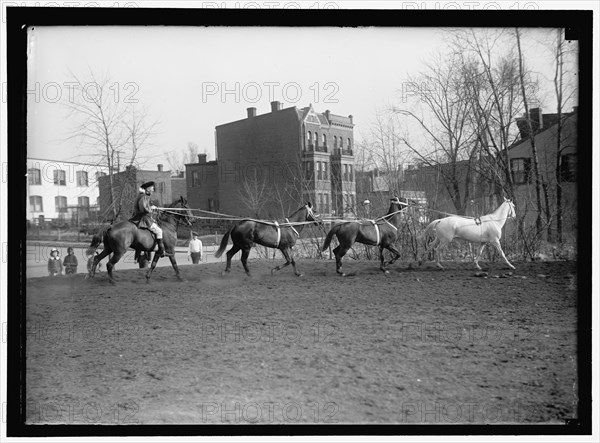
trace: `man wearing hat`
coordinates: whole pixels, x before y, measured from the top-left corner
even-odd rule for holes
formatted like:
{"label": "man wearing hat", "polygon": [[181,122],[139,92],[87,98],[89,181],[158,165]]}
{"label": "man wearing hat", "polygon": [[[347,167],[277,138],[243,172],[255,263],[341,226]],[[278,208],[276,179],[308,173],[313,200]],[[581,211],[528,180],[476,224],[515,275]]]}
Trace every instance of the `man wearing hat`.
{"label": "man wearing hat", "polygon": [[155,183],[152,181],[142,184],[139,190],[140,192],[134,204],[134,213],[130,221],[136,224],[140,228],[147,228],[156,235],[158,247],[157,253],[159,257],[171,256],[174,255],[165,251],[162,239],[163,237],[163,232],[152,216],[152,211],[157,210],[156,206],[152,205],[150,198],[155,189]]}

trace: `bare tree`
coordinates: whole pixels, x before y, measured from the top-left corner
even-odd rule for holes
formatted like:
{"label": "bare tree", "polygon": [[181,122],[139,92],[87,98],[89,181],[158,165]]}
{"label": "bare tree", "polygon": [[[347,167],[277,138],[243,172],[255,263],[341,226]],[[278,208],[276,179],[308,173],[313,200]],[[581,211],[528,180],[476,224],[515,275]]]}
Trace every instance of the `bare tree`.
{"label": "bare tree", "polygon": [[99,77],[91,70],[86,77],[79,77],[72,73],[71,92],[63,104],[77,124],[66,140],[77,140],[87,156],[92,158],[97,165],[105,167],[108,171],[110,199],[110,209],[114,220],[120,211],[115,192],[114,174],[120,170],[121,156],[130,167],[138,162],[140,151],[149,146],[151,139],[155,134],[155,129],[158,124],[158,120],[151,120],[148,110],[141,108],[136,100],[121,99],[114,91],[115,84],[107,73]]}
{"label": "bare tree", "polygon": [[[535,141],[535,133],[532,125],[528,101],[526,91],[526,75],[524,65],[524,61],[521,46],[520,28],[515,28],[515,36],[518,50],[519,76],[520,84],[528,131],[534,170],[535,182],[535,188],[537,208],[536,227],[538,233],[542,233],[544,223],[550,230],[550,220],[542,221],[542,213],[544,212],[547,218],[550,218],[550,210],[548,194],[548,186],[544,179],[541,175],[539,169],[539,163],[538,154]],[[542,205],[542,199],[541,194],[543,191],[544,207]]]}
{"label": "bare tree", "polygon": [[174,150],[166,153],[167,161],[172,171],[179,173],[182,171],[185,171],[185,164],[197,162],[198,160],[199,148],[197,144],[193,142],[188,142],[187,147],[183,152]]}
{"label": "bare tree", "polygon": [[395,113],[408,117],[419,129],[427,143],[418,143],[404,136],[402,140],[423,164],[438,167],[443,183],[458,214],[464,214],[470,197],[473,170],[471,164],[477,152],[478,144],[478,127],[472,124],[470,102],[465,98],[464,87],[466,81],[462,61],[457,55],[452,54],[447,59],[439,56],[428,65],[426,71],[422,72],[416,77],[408,77],[408,83],[413,84],[418,92],[417,109],[394,108]]}

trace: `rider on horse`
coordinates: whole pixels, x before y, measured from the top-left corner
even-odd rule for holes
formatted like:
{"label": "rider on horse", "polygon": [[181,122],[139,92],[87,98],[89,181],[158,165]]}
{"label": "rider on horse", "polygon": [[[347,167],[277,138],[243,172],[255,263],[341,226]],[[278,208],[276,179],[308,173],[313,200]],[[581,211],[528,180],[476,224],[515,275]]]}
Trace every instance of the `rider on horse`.
{"label": "rider on horse", "polygon": [[134,205],[134,212],[130,221],[138,226],[138,228],[144,228],[148,229],[156,235],[158,249],[157,253],[159,257],[171,256],[174,255],[165,251],[162,238],[163,238],[163,232],[154,219],[152,214],[157,208],[151,202],[150,197],[155,190],[155,183],[151,181],[141,185],[139,194]]}

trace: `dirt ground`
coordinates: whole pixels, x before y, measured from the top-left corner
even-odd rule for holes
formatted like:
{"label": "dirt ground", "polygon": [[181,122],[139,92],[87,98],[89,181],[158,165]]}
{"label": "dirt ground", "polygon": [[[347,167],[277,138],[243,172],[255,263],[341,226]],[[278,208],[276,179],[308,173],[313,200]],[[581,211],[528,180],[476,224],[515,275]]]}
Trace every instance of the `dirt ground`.
{"label": "dirt ground", "polygon": [[237,261],[229,275],[221,277],[223,265],[181,266],[183,282],[176,281],[171,268],[158,268],[147,286],[143,270],[117,270],[118,285],[110,285],[105,273],[90,281],[81,277],[37,278],[27,279],[27,315],[26,382],[28,423],[101,423],[105,424],[204,423],[561,423],[577,414],[577,361],[576,262],[513,263],[518,267],[510,276],[504,264],[494,263],[487,277],[477,277],[471,263],[449,263],[443,272],[430,263],[411,269],[408,263],[396,263],[387,277],[378,270],[376,262],[345,261],[344,270],[354,275],[337,277],[334,261],[302,261],[297,264],[305,276],[295,278],[290,266],[271,277],[272,261],[250,261],[253,277],[246,277]]}

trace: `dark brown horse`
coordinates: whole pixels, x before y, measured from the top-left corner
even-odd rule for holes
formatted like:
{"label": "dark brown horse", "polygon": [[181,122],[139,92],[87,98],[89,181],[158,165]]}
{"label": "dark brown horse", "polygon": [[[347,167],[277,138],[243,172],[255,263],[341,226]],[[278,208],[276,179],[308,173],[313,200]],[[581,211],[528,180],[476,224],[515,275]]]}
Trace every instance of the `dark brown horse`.
{"label": "dark brown horse", "polygon": [[[88,277],[94,277],[97,264],[106,256],[113,254],[106,266],[111,283],[115,282],[112,271],[114,266],[122,257],[129,248],[149,253],[157,247],[155,236],[148,229],[140,229],[133,223],[129,221],[122,221],[114,224],[100,234],[93,237],[88,253],[93,252],[103,240],[104,245],[103,252],[95,256],[92,268]],[[192,214],[187,205],[187,201],[181,197],[169,206],[173,211],[161,210],[158,219],[158,223],[163,231],[163,242],[166,251],[173,254],[169,258],[178,279],[180,279],[179,272],[174,253],[177,237],[177,227],[180,221],[191,227]],[[150,268],[146,274],[147,282],[159,258],[158,254],[155,254]]]}
{"label": "dark brown horse", "polygon": [[[342,271],[342,266],[341,259],[356,241],[368,245],[379,246],[380,250],[380,269],[386,273],[389,273],[385,266],[392,264],[399,258],[400,254],[394,244],[398,237],[398,229],[402,221],[402,212],[409,204],[402,202],[397,198],[393,198],[391,202],[387,215],[375,220],[347,221],[340,221],[336,222],[327,235],[322,248],[323,252],[328,248],[334,235],[337,237],[339,244],[333,251],[336,259],[336,272],[341,275],[345,275]],[[384,248],[393,253],[394,257],[385,264],[383,252]]]}
{"label": "dark brown horse", "polygon": [[319,223],[317,216],[314,212],[311,203],[307,202],[305,206],[300,208],[281,224],[250,219],[242,221],[232,226],[222,239],[219,249],[215,252],[215,257],[219,258],[225,250],[230,236],[234,245],[227,253],[227,264],[224,272],[230,272],[232,258],[238,251],[242,251],[241,261],[247,275],[251,275],[246,262],[254,243],[272,248],[280,249],[286,261],[284,265],[275,267],[271,271],[279,270],[291,264],[294,269],[294,273],[298,276],[302,275],[297,271],[291,250],[305,224],[293,226],[289,223],[314,222]]}

